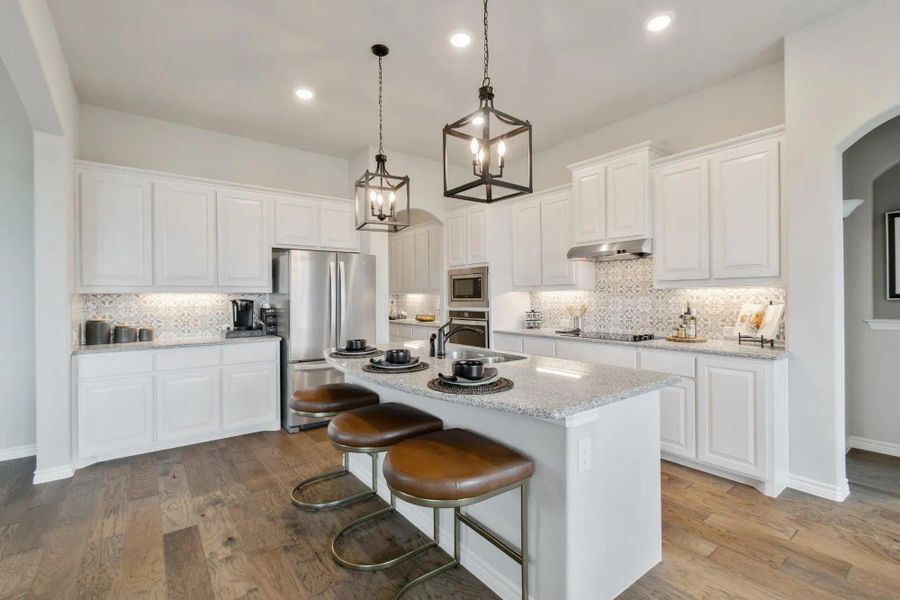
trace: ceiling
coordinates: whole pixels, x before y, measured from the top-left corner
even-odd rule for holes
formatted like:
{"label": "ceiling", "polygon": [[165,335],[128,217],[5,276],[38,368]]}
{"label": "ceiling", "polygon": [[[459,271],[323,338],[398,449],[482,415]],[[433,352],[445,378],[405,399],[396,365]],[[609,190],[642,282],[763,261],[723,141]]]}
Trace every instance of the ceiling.
{"label": "ceiling", "polygon": [[[327,154],[348,156],[377,140],[377,66],[368,46],[379,41],[392,49],[385,61],[385,144],[388,149],[434,158],[441,154],[440,127],[477,107],[477,89],[481,81],[481,2],[474,0],[306,0],[49,0],[80,101],[99,106]],[[859,2],[855,0],[757,0],[737,3],[718,0],[493,0],[490,4],[491,75],[498,109],[532,121],[536,149],[550,146],[724,80],[782,59],[782,37],[788,32]],[[660,9],[676,12],[675,24],[659,35],[645,32],[643,22]],[[462,51],[449,46],[448,35],[459,28],[474,33],[472,45]],[[311,102],[298,101],[292,93],[297,86],[310,86],[318,94]]]}

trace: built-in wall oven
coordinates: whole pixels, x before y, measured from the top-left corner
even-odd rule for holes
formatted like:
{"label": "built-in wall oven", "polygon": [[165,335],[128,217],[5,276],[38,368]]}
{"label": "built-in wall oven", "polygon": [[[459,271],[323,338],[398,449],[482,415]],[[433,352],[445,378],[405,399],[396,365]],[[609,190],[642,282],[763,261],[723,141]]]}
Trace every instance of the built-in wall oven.
{"label": "built-in wall oven", "polygon": [[482,308],[486,310],[489,306],[488,273],[488,266],[450,269],[448,273],[448,286],[449,300],[448,305],[450,309]]}
{"label": "built-in wall oven", "polygon": [[[448,332],[452,334],[449,342],[483,348],[489,348],[489,331],[488,312],[476,310],[448,310],[448,316],[453,320]],[[454,332],[458,329],[467,328],[454,334]]]}

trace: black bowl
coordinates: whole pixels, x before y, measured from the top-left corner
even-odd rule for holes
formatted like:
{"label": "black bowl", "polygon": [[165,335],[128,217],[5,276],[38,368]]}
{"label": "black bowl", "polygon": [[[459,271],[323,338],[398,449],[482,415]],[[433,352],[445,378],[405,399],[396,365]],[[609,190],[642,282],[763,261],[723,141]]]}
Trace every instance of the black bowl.
{"label": "black bowl", "polygon": [[348,339],[346,342],[346,350],[351,351],[359,351],[364,350],[367,346],[367,340],[363,339]]}
{"label": "black bowl", "polygon": [[385,351],[385,360],[390,363],[395,364],[407,364],[410,360],[410,351],[407,349],[389,349]]}
{"label": "black bowl", "polygon": [[453,363],[453,371],[456,376],[471,380],[479,380],[483,378],[484,374],[484,363],[479,360],[460,360]]}

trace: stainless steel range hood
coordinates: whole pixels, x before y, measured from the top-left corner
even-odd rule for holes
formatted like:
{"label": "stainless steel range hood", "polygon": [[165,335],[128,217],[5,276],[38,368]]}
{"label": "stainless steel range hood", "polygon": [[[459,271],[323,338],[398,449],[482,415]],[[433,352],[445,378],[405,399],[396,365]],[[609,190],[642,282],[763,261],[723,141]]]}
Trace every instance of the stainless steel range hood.
{"label": "stainless steel range hood", "polygon": [[584,246],[577,246],[570,249],[567,254],[567,258],[577,260],[604,261],[626,260],[640,258],[652,255],[652,240],[648,238],[618,242],[613,242]]}

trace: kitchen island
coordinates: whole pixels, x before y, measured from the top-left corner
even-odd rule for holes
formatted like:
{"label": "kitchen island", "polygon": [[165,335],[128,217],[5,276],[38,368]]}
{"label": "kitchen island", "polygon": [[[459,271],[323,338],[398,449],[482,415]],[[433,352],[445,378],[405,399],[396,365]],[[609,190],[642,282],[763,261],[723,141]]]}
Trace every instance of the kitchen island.
{"label": "kitchen island", "polygon": [[[496,394],[460,395],[432,391],[426,384],[440,372],[452,373],[452,359],[430,359],[425,341],[402,344],[430,364],[428,370],[405,374],[370,373],[362,370],[368,359],[327,358],[330,364],[344,372],[346,380],[376,390],[382,401],[409,404],[443,419],[445,428],[462,427],[506,444],[532,459],[536,469],[529,486],[529,528],[530,590],[533,598],[574,599],[613,599],[661,560],[661,532],[659,418],[659,390],[678,379],[662,373],[535,356],[490,365],[515,384],[512,390]],[[477,535],[462,528],[462,564],[503,598],[520,597],[519,567]],[[512,491],[469,508],[472,514],[514,545],[519,545],[519,495]],[[399,511],[426,534],[431,534],[431,510],[398,502]],[[370,481],[369,458],[363,455],[351,455],[351,472],[364,482]],[[452,554],[452,511],[441,515],[441,546]],[[378,492],[385,498],[389,497],[383,478]],[[448,344],[448,354],[467,348]]]}

